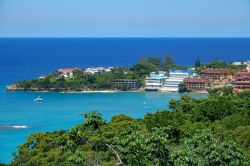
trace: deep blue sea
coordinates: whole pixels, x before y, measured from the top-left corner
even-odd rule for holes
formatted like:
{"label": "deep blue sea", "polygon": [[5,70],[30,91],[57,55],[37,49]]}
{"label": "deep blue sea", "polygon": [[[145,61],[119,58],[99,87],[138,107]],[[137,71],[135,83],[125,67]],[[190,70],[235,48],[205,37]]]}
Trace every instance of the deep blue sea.
{"label": "deep blue sea", "polygon": [[[82,123],[82,117],[79,116],[80,113],[92,110],[98,110],[102,112],[105,119],[110,120],[111,116],[123,113],[137,118],[141,118],[148,112],[153,112],[163,109],[167,109],[167,101],[173,98],[178,98],[182,95],[175,93],[122,92],[118,93],[85,93],[81,94],[75,93],[68,94],[64,93],[10,92],[6,92],[5,88],[8,84],[19,80],[30,79],[64,67],[75,67],[106,66],[130,66],[143,57],[155,55],[159,56],[172,55],[176,64],[192,66],[198,55],[203,63],[213,60],[222,60],[230,62],[239,61],[244,61],[250,59],[250,38],[198,38],[194,39],[190,38],[118,38],[79,38],[75,39],[69,38],[64,39],[62,38],[51,39],[45,38],[38,39],[34,38],[28,39],[20,39],[10,38],[8,39],[0,38],[0,126],[9,125],[28,126],[28,128],[22,129],[0,130],[0,162],[8,163],[12,158],[11,153],[17,151],[16,146],[21,145],[26,139],[28,135],[34,132],[38,132],[53,131],[59,129],[67,129],[79,123]],[[45,101],[41,103],[36,103],[32,100],[40,95]],[[206,97],[205,95],[191,94],[195,97]]]}

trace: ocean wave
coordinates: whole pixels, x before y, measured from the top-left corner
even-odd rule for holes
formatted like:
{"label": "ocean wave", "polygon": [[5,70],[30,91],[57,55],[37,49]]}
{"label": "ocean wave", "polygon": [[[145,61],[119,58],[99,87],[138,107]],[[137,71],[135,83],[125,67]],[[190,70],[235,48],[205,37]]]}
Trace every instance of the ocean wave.
{"label": "ocean wave", "polygon": [[4,130],[17,129],[24,129],[29,127],[25,125],[0,125],[0,130]]}

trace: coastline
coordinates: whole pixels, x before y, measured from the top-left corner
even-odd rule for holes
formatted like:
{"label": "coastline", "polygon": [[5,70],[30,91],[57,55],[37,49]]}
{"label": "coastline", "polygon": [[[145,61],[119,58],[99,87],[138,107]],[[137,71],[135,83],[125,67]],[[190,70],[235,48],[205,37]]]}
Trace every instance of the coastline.
{"label": "coastline", "polygon": [[[96,90],[90,90],[92,89],[86,90],[77,90],[61,89],[49,88],[51,89],[46,89],[30,88],[26,89],[22,88],[18,88],[12,85],[8,85],[6,88],[7,91],[10,92],[36,92],[40,93],[44,92],[45,93],[50,92],[67,93],[113,93],[130,92],[138,93],[141,92],[148,92],[165,93],[181,93],[183,92],[161,91],[145,91],[145,89],[144,88],[140,88],[135,90],[125,90],[127,91],[119,90],[110,89]],[[191,93],[194,94],[208,94],[208,92],[200,91],[192,91],[190,92],[186,92],[182,94],[188,93],[187,94]]]}
{"label": "coastline", "polygon": [[136,92],[134,93],[140,92],[144,92],[139,90],[128,91],[114,90],[91,90],[87,91],[62,91],[58,93],[114,93],[129,92]]}
{"label": "coastline", "polygon": [[[148,66],[144,69],[142,62],[137,63],[138,69],[128,68],[111,67],[109,68],[99,67],[83,69],[77,68],[63,68],[49,74],[36,78],[38,79],[25,80],[9,84],[6,88],[7,91],[18,91],[41,92],[79,93],[103,93],[126,92],[132,92],[155,91],[162,93],[172,93],[170,92],[181,93],[185,92],[188,93],[207,94],[209,90],[221,86],[232,85],[230,81],[234,79],[233,73],[245,67],[244,65],[235,68],[232,64],[228,64],[224,62],[211,62],[195,68],[189,68],[185,66],[179,66],[171,63],[172,66],[166,66],[164,62],[160,59],[161,64],[157,70],[153,72]],[[156,66],[152,61],[149,56],[146,62],[156,67]],[[167,77],[167,71],[161,71],[164,67],[170,70]],[[213,69],[213,66],[218,66],[222,69]],[[141,72],[142,69],[146,71],[143,75]],[[202,71],[196,73],[195,69]],[[172,59],[171,55],[167,58]],[[172,69],[177,68],[179,69]]]}
{"label": "coastline", "polygon": [[68,93],[108,93],[125,92],[143,92],[144,90],[144,88],[140,88],[135,90],[125,90],[109,89],[95,90],[91,89],[79,90],[73,90],[65,88],[56,89],[56,88],[26,88],[21,88],[15,87],[17,86],[13,84],[11,85],[7,85],[6,87],[6,91],[11,92],[19,92],[17,91],[24,92],[51,92]]}

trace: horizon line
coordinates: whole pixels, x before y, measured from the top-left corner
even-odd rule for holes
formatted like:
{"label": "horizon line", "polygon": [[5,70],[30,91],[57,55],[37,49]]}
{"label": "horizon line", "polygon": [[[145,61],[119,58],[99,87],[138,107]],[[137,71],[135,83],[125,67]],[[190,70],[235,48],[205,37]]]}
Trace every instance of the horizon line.
{"label": "horizon line", "polygon": [[82,38],[91,39],[91,38],[95,39],[108,38],[115,38],[119,39],[126,38],[144,38],[151,39],[149,38],[155,39],[160,38],[158,39],[170,38],[175,39],[193,38],[198,38],[196,39],[203,38],[250,38],[250,36],[218,36],[203,36],[199,37],[195,36],[196,37],[189,36],[179,37],[163,36],[164,37],[150,36],[146,37],[142,36],[137,36],[139,37],[133,36],[135,37],[131,36],[126,37],[120,36],[115,37],[109,36],[100,37],[94,36],[90,37],[84,36],[78,36],[80,37],[74,36],[42,36],[20,36],[14,37],[16,36],[11,36],[1,37],[0,35],[0,39],[9,39],[14,38],[12,39],[25,38],[56,38],[54,39],[59,38],[77,38],[75,39],[80,38],[78,39]]}

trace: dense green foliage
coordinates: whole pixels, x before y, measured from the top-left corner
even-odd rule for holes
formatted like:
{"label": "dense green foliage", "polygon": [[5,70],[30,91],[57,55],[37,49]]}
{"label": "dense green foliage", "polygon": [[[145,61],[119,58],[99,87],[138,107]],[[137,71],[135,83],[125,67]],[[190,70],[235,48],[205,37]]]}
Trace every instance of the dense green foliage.
{"label": "dense green foliage", "polygon": [[187,90],[186,83],[185,85],[182,81],[178,86],[178,91],[181,92],[186,92]]}
{"label": "dense green foliage", "polygon": [[221,93],[224,91],[228,92],[228,89],[220,89],[220,94],[218,96],[211,94],[209,98],[197,99],[184,95],[178,100],[170,100],[169,105],[170,110],[165,110],[146,114],[143,119],[136,119],[123,115],[119,115],[112,117],[111,121],[107,122],[102,119],[101,113],[95,111],[83,114],[84,118],[84,123],[76,126],[67,131],[58,131],[51,133],[35,133],[30,136],[24,144],[18,147],[18,152],[11,164],[16,166],[25,165],[112,165],[158,165],[162,166],[171,165],[191,165],[195,166],[212,165],[210,166],[224,165],[241,166],[250,164],[250,91],[238,93]]}
{"label": "dense green foliage", "polygon": [[[15,84],[19,88],[23,90],[55,90],[53,91],[70,90],[78,91],[85,90],[103,90],[110,89],[117,90],[115,89],[122,90],[128,90],[132,88],[139,88],[143,86],[145,77],[149,75],[150,72],[162,70],[167,71],[170,69],[186,69],[188,67],[175,65],[171,56],[166,56],[163,60],[161,57],[153,56],[148,57],[141,60],[136,64],[129,68],[125,68],[121,67],[112,69],[111,72],[105,73],[89,74],[85,73],[83,69],[78,69],[73,71],[73,78],[67,78],[63,77],[61,72],[53,72],[44,78],[24,81],[21,81]],[[127,85],[118,85],[111,83],[117,79],[130,79],[135,80],[139,82],[138,87],[130,87]]]}
{"label": "dense green foliage", "polygon": [[198,56],[196,60],[195,61],[195,66],[196,68],[201,66],[201,64],[199,56]]}
{"label": "dense green foliage", "polygon": [[[142,82],[141,77],[139,77],[137,73],[130,70],[131,69],[123,68],[114,68],[111,72],[98,74],[88,74],[83,71],[85,70],[74,70],[73,73],[73,77],[71,78],[66,78],[62,76],[60,72],[54,72],[44,78],[40,79],[36,79],[18,82],[16,84],[18,88],[23,88],[28,90],[32,88],[36,88],[42,90],[46,89],[59,90],[57,91],[64,90],[74,90],[78,91],[83,90],[92,90],[113,89],[121,89],[127,88],[123,86],[119,87],[116,86],[111,82],[117,79],[134,79],[138,81],[140,83]],[[130,88],[128,87],[127,87],[128,90]]]}
{"label": "dense green foliage", "polygon": [[245,158],[242,154],[242,150],[239,148],[237,146],[234,142],[226,141],[220,142],[213,138],[211,132],[201,131],[201,133],[196,133],[192,138],[188,139],[186,139],[182,145],[175,150],[174,150],[172,155],[174,163],[174,165],[208,165],[212,166],[223,165],[233,165],[231,166],[239,165],[243,165],[248,163],[244,163]]}
{"label": "dense green foliage", "polygon": [[[225,87],[212,89],[209,91],[209,95],[210,97],[223,96],[234,96],[233,89],[233,87],[231,86],[223,86]],[[243,94],[243,92],[239,93],[242,94]]]}
{"label": "dense green foliage", "polygon": [[236,70],[241,69],[246,67],[246,65],[232,65],[232,64],[221,61],[215,61],[205,64],[206,68],[222,69],[234,69]]}

